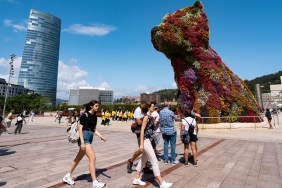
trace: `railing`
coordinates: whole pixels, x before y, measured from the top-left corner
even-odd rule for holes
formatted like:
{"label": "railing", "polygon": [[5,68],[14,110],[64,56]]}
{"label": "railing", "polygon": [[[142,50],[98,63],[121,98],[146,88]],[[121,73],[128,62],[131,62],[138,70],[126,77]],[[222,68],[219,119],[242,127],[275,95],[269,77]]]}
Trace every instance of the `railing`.
{"label": "railing", "polygon": [[[213,117],[201,117],[201,122],[198,123],[203,125],[200,127],[203,129],[207,129],[207,125],[213,125],[222,123],[229,124],[229,129],[232,130],[232,123],[252,123],[256,124],[254,126],[255,130],[257,127],[257,123],[261,122],[265,122],[265,119],[264,114],[260,116],[231,116]],[[274,128],[279,126],[279,121],[278,114],[272,114],[272,120]],[[175,121],[180,122],[181,122],[181,119],[179,115],[176,115]],[[206,123],[208,122],[212,122],[213,118],[215,120],[214,123]],[[210,120],[212,121],[207,121]],[[262,121],[257,121],[260,120]],[[266,121],[268,124],[267,120]]]}

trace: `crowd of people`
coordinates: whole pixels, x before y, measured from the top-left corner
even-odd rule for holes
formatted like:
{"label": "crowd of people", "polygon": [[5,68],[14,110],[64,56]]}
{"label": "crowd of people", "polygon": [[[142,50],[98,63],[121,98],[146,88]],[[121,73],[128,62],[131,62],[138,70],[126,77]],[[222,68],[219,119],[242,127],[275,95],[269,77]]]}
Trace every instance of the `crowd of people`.
{"label": "crowd of people", "polygon": [[[104,116],[115,121],[126,121],[133,118],[136,125],[135,133],[137,138],[138,147],[132,158],[128,160],[127,169],[127,173],[132,173],[133,162],[140,156],[141,156],[136,168],[136,173],[132,182],[133,185],[143,185],[147,184],[141,179],[141,173],[153,173],[157,181],[161,188],[168,188],[172,186],[172,183],[166,182],[161,176],[159,166],[160,157],[157,152],[156,147],[162,135],[164,142],[164,163],[167,164],[169,160],[168,155],[168,146],[170,143],[171,151],[171,164],[173,165],[177,164],[175,149],[176,147],[176,140],[177,132],[174,123],[175,117],[174,113],[169,108],[168,102],[164,104],[164,107],[161,111],[155,103],[148,103],[142,102],[138,108],[134,112],[126,111],[117,111],[111,112],[105,111],[102,115],[102,121]],[[89,169],[92,180],[92,184],[93,188],[103,188],[106,184],[97,180],[95,172],[95,167],[96,157],[95,152],[92,146],[93,136],[95,135],[101,138],[102,142],[108,140],[97,129],[97,113],[99,106],[98,101],[90,101],[81,112],[79,120],[79,126],[78,130],[79,136],[78,144],[79,150],[76,156],[62,180],[66,183],[71,185],[75,184],[74,180],[70,176],[85,155],[89,158]],[[16,126],[14,134],[20,134],[24,123],[26,123],[25,117],[30,117],[29,123],[35,122],[34,113],[32,110],[28,116],[25,110],[14,118],[13,111],[9,113],[4,121],[2,117],[1,121],[8,130],[12,123],[12,119],[16,119]],[[60,121],[61,115],[59,111],[55,118]],[[109,123],[105,118],[104,124]],[[76,118],[71,120],[76,122]],[[193,153],[195,157],[198,155]],[[75,116],[70,116],[67,118],[73,117]]]}
{"label": "crowd of people", "polygon": [[[169,103],[165,102],[163,108],[151,102],[141,102],[140,106],[135,109],[134,113],[130,111],[102,111],[102,125],[109,125],[110,119],[114,121],[127,121],[129,118],[134,120],[133,126],[133,131],[136,135],[138,146],[132,156],[127,162],[127,173],[132,173],[133,162],[140,157],[136,167],[136,172],[132,181],[132,185],[147,185],[141,178],[141,173],[152,173],[156,179],[161,188],[168,188],[172,186],[172,183],[166,182],[161,175],[159,165],[161,158],[156,148],[161,138],[163,139],[163,145],[164,151],[162,159],[165,165],[169,164],[174,165],[179,163],[175,151],[176,147],[177,133],[175,123],[175,113],[169,109]],[[75,181],[71,177],[71,175],[85,154],[89,160],[89,169],[92,180],[92,184],[93,188],[102,188],[107,184],[97,180],[95,169],[96,157],[95,152],[92,146],[93,136],[96,135],[104,142],[108,140],[97,130],[97,114],[99,107],[99,101],[93,100],[86,104],[85,109],[81,109],[80,114],[73,114],[68,117],[70,123],[79,119],[79,126],[78,130],[79,136],[78,144],[79,150],[75,158],[72,162],[66,174],[62,180],[69,185],[74,185]],[[201,118],[200,114],[194,112],[192,107],[188,108],[182,108],[182,115],[179,138],[183,143],[183,147],[184,158],[183,163],[188,167],[190,162],[195,168],[198,165],[197,150],[198,133],[197,118]],[[35,122],[33,110],[28,116],[26,110],[14,117],[12,111],[4,118],[0,116],[0,130],[8,132],[13,119],[16,119],[14,134],[21,134],[23,124],[28,122],[24,119],[29,116],[29,123]],[[268,120],[270,128],[273,128],[271,122],[272,117],[269,108],[264,115]],[[58,111],[54,121],[61,119],[62,116]],[[192,156],[189,161],[189,145],[191,148]],[[168,151],[169,145],[171,154],[169,158]]]}
{"label": "crowd of people", "polygon": [[[23,124],[27,124],[35,123],[35,114],[33,110],[30,111],[28,115],[26,110],[24,110],[20,113],[16,115],[12,114],[15,112],[12,110],[11,110],[6,117],[7,118],[2,118],[4,117],[0,116],[0,136],[2,133],[11,134],[21,134],[21,129],[22,131]],[[14,124],[16,127],[13,132],[11,132],[9,131],[12,124],[13,119],[15,119],[15,124]],[[25,119],[29,118],[28,121]]]}
{"label": "crowd of people", "polygon": [[[149,103],[141,102],[140,106],[132,113],[134,120],[134,132],[136,135],[138,146],[132,157],[128,159],[127,168],[127,173],[132,173],[132,167],[135,160],[140,156],[140,159],[136,167],[136,172],[132,181],[132,185],[146,185],[145,181],[141,180],[141,173],[153,173],[160,187],[161,188],[168,188],[172,186],[172,183],[166,182],[161,176],[159,166],[160,157],[156,149],[156,147],[161,137],[164,139],[164,155],[163,160],[165,164],[171,163],[173,165],[180,163],[176,158],[175,150],[176,146],[177,131],[174,123],[175,119],[175,114],[169,108],[169,104],[165,102],[164,104],[164,108],[160,110],[159,106],[154,103]],[[78,153],[72,163],[66,174],[63,178],[63,182],[72,185],[76,183],[71,177],[72,172],[74,171],[78,164],[85,155],[89,158],[89,169],[92,180],[92,184],[93,188],[103,188],[106,184],[97,180],[95,172],[95,167],[96,157],[95,152],[91,145],[94,135],[98,136],[103,141],[108,140],[97,129],[97,118],[96,114],[100,104],[96,101],[90,101],[86,106],[85,111],[80,118],[80,123],[78,131],[79,133],[79,139],[78,143],[79,149]],[[193,112],[192,109],[184,109],[184,113],[186,117],[182,120],[181,133],[187,131],[189,132],[188,138],[189,136],[188,143],[183,141],[184,136],[182,133],[180,137],[184,144],[184,155],[185,165],[188,166],[188,155],[189,143],[191,147],[193,155],[192,163],[196,168],[197,164],[197,144],[196,146],[198,130],[196,121],[196,117],[202,117],[198,114]],[[117,116],[116,113],[110,114],[107,110],[103,113],[107,118],[114,114],[114,120]],[[168,156],[168,148],[169,144],[171,149],[171,157]]]}

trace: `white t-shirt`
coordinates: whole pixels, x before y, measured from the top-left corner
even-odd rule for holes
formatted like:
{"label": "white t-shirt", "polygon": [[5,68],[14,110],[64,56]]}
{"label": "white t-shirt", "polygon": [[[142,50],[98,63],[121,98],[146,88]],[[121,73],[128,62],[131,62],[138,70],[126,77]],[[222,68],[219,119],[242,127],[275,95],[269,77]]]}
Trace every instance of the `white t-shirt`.
{"label": "white t-shirt", "polygon": [[189,130],[189,126],[188,123],[193,125],[194,126],[194,130],[193,134],[196,135],[197,135],[196,127],[197,123],[196,124],[196,119],[195,119],[191,117],[187,117],[183,119],[182,118],[182,123],[185,127],[185,130],[189,131],[187,130]]}
{"label": "white t-shirt", "polygon": [[134,119],[139,118],[143,118],[144,117],[144,113],[143,115],[141,108],[139,107],[135,109],[134,114]]}
{"label": "white t-shirt", "polygon": [[[156,111],[155,111],[151,113],[151,115],[155,120],[155,121],[159,122],[159,117],[160,119],[159,113]],[[157,132],[161,132],[158,124],[155,128],[156,128],[155,131]]]}

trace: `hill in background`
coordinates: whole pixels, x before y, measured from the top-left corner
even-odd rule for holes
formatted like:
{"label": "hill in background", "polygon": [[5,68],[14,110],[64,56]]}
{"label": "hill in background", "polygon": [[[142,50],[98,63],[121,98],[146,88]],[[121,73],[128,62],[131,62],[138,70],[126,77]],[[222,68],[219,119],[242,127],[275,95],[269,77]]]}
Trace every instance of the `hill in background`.
{"label": "hill in background", "polygon": [[244,81],[252,93],[255,94],[255,84],[260,84],[262,87],[263,85],[262,90],[261,92],[264,93],[270,92],[270,85],[281,84],[280,77],[281,75],[282,77],[282,71],[279,71],[279,72],[272,74],[266,75],[259,77],[256,78],[251,80],[244,80]]}
{"label": "hill in background", "polygon": [[[281,84],[280,80],[280,76],[282,76],[282,71],[279,71],[279,72],[272,74],[266,75],[250,80],[244,80],[244,81],[254,96],[255,94],[255,84],[260,84],[262,87],[262,92],[265,93],[270,91],[270,85],[277,84]],[[164,102],[165,100],[170,101],[174,100],[173,99],[177,100],[177,89],[163,89],[152,93],[157,93],[161,95],[161,101]]]}

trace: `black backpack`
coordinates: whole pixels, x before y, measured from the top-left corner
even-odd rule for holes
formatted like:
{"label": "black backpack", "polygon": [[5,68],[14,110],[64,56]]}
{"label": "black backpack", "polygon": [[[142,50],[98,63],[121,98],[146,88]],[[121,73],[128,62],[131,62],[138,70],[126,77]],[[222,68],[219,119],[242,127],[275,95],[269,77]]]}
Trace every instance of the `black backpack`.
{"label": "black backpack", "polygon": [[191,135],[194,133],[194,129],[195,127],[191,124],[193,124],[194,118],[193,119],[190,125],[188,122],[189,121],[186,121],[185,117],[184,119],[187,123],[189,126],[188,134]]}

